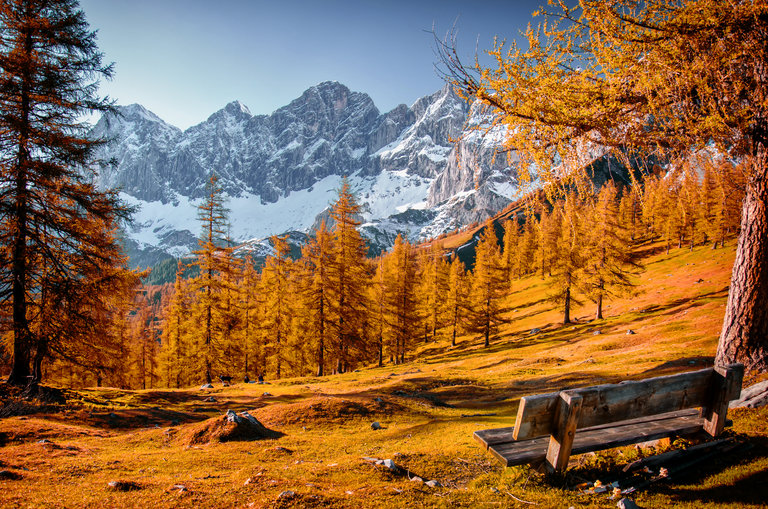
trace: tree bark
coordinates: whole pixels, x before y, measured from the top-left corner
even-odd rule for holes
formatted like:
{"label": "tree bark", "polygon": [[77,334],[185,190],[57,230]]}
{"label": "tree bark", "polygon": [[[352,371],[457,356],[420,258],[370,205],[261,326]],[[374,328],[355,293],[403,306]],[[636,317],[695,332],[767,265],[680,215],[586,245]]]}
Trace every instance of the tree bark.
{"label": "tree bark", "polygon": [[741,228],[723,325],[719,341],[715,365],[723,365],[735,362],[742,362],[747,370],[764,372],[768,370],[768,154],[762,146],[753,162],[753,172],[748,184],[742,210]]}

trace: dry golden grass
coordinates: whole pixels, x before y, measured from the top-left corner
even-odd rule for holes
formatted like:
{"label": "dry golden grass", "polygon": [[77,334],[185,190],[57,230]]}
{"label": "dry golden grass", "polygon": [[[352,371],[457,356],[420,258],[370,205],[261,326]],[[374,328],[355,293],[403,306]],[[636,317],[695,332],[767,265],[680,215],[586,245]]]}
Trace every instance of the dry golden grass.
{"label": "dry golden grass", "polygon": [[[474,430],[511,425],[520,396],[564,388],[660,375],[712,365],[734,251],[699,248],[651,255],[646,260],[646,271],[638,277],[639,295],[607,303],[605,320],[589,321],[594,309],[588,305],[575,309],[576,324],[561,326],[560,311],[545,299],[544,281],[534,276],[515,282],[508,303],[510,320],[486,350],[479,338],[465,337],[452,349],[447,339],[418,346],[410,362],[397,366],[373,367],[337,376],[283,380],[263,385],[245,384],[209,389],[126,391],[111,389],[89,389],[67,393],[68,409],[0,420],[0,469],[21,474],[22,480],[0,480],[0,507],[381,507],[523,507],[514,497],[546,507],[615,507],[615,501],[562,488],[579,483],[578,476],[592,480],[637,453],[634,448],[576,457],[565,479],[546,480],[526,466],[502,470],[471,438]],[[760,507],[768,497],[768,409],[732,411],[734,426],[728,433],[746,436],[754,447],[746,454],[711,461],[689,477],[650,488],[634,497],[642,507]],[[248,411],[269,429],[282,433],[281,437],[250,441],[184,440],[219,419],[226,410]],[[406,474],[394,474],[365,458],[392,459]],[[413,476],[440,481],[436,489],[408,480]],[[123,492],[107,485],[118,480],[138,489]],[[372,421],[379,421],[383,429],[371,430]]]}

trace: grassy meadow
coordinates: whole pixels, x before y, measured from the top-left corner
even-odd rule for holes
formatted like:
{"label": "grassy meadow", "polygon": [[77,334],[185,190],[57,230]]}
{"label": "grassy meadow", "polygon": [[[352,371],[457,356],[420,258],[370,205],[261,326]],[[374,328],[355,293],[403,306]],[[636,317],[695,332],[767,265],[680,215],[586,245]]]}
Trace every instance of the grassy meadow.
{"label": "grassy meadow", "polygon": [[[64,390],[67,404],[13,400],[10,387],[0,388],[6,406],[15,405],[15,416],[0,419],[0,469],[8,473],[0,481],[0,507],[566,507],[616,507],[606,494],[585,494],[572,487],[610,476],[625,462],[681,444],[662,442],[649,450],[632,447],[573,457],[567,475],[548,479],[527,466],[504,469],[471,438],[474,430],[513,425],[519,397],[529,394],[693,370],[712,365],[726,301],[734,250],[733,242],[726,249],[674,249],[668,256],[659,245],[643,245],[645,270],[637,277],[636,295],[606,302],[604,320],[592,321],[595,306],[588,302],[571,312],[579,322],[562,327],[560,308],[546,299],[545,281],[536,275],[514,282],[508,301],[508,322],[485,349],[480,338],[464,336],[453,349],[445,330],[443,340],[420,345],[407,364],[365,368],[341,375],[281,380],[262,385],[240,383],[227,387],[127,391],[107,388]],[[747,452],[715,458],[685,476],[656,484],[631,496],[640,507],[764,507],[768,498],[768,407],[757,410],[739,409],[729,413],[735,424],[725,433],[746,438],[752,447]],[[261,440],[199,443],[192,440],[195,428],[229,410],[249,412],[280,437]],[[398,475],[363,458],[391,459],[405,471]],[[440,482],[437,488],[409,480],[413,476]],[[127,491],[114,490],[109,483],[126,481]],[[383,429],[370,428],[375,420]],[[758,380],[748,376],[745,385]]]}

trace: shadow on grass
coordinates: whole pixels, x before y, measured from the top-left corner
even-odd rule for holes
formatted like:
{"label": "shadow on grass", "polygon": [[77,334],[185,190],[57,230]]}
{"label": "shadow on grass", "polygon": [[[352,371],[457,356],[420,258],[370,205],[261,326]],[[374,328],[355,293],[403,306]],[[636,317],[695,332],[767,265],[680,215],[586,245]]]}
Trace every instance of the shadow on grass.
{"label": "shadow on grass", "polygon": [[[751,436],[748,441],[753,447],[745,454],[732,453],[701,464],[695,468],[674,477],[670,485],[663,486],[658,490],[679,502],[696,502],[720,504],[750,504],[758,506],[764,506],[768,500],[768,470],[762,470],[749,472],[751,462],[768,457],[768,438]],[[737,479],[731,483],[725,480],[717,482],[716,486],[701,488],[690,488],[689,485],[696,485],[709,484],[708,478],[717,476],[729,468],[738,468],[744,472],[743,476],[736,475]]]}

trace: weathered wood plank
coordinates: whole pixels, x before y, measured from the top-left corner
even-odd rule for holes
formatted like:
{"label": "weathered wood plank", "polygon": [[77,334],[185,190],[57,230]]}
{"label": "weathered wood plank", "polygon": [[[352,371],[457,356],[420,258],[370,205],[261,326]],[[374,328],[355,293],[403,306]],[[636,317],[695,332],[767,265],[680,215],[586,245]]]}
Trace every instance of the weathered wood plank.
{"label": "weathered wood plank", "polygon": [[556,471],[561,471],[566,468],[570,454],[582,406],[582,397],[577,394],[570,394],[565,392],[561,392],[559,401],[555,417],[555,422],[556,432],[550,436],[546,459],[550,469]]}
{"label": "weathered wood plank", "polygon": [[[586,431],[597,430],[613,427],[617,424],[626,425],[647,423],[645,422],[662,421],[687,416],[699,416],[700,412],[696,409],[687,409],[684,410],[652,416],[645,416],[632,419],[618,423],[605,424],[583,429],[578,432],[582,433]],[[504,443],[514,442],[513,431],[515,427],[506,427],[475,431],[473,436],[487,451],[488,447]]]}
{"label": "weathered wood plank", "polygon": [[735,364],[725,367],[719,367],[715,368],[715,374],[713,378],[712,397],[711,402],[702,409],[702,415],[705,420],[704,429],[712,436],[716,436],[720,434],[725,426],[729,402],[733,399],[737,399],[740,395],[744,371],[744,364]]}
{"label": "weathered wood plank", "polygon": [[[574,439],[571,454],[579,454],[607,449],[647,441],[679,435],[688,435],[701,431],[703,426],[703,419],[695,412],[689,411],[683,414],[654,421],[633,422],[629,421],[609,426],[600,426],[579,430]],[[492,445],[488,449],[491,454],[507,466],[546,461],[549,440],[547,436],[529,440],[505,442]]]}
{"label": "weathered wood plank", "polygon": [[[711,400],[710,388],[716,372],[711,368],[702,370],[635,381],[625,382],[564,391],[569,394],[577,394],[583,397],[581,414],[578,425],[578,429],[626,420],[638,415],[652,415],[690,408],[703,407],[710,404]],[[549,393],[532,396],[524,396],[521,400],[514,428],[514,437],[517,441],[553,434],[556,428],[553,416],[560,393]]]}

